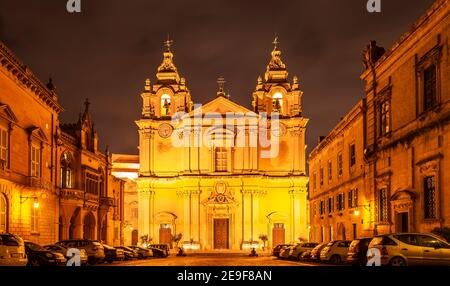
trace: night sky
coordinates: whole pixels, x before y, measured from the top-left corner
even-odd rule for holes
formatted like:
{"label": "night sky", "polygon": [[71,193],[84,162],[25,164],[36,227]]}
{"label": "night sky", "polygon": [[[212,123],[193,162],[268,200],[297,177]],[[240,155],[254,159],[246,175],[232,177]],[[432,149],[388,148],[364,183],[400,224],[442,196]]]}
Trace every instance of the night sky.
{"label": "night sky", "polygon": [[288,67],[290,77],[298,75],[303,93],[303,114],[310,119],[307,134],[308,151],[316,145],[318,136],[327,134],[364,93],[360,75],[363,70],[362,51],[370,40],[375,40],[383,47],[390,48],[432,4],[434,0],[382,0],[382,13],[369,14],[366,9],[367,0],[279,0],[275,1],[213,0],[158,1],[150,0],[109,1],[103,0],[82,0],[82,13],[69,14],[66,10],[66,0],[0,0],[0,38],[44,83],[53,76],[60,102],[65,109],[61,122],[75,122],[83,108],[83,100],[88,96],[92,102],[91,109],[102,147],[109,143],[112,152],[137,154],[138,136],[134,121],[140,117],[141,105],[140,95],[147,77],[154,82],[156,69],[162,60],[163,42],[169,33],[174,42],[175,63],[181,75],[185,77],[195,103],[203,103],[215,97],[217,89],[216,78],[222,74],[227,81],[226,86],[233,100],[247,107],[251,108],[251,94],[255,87],[258,75],[263,75],[270,56],[274,36],[278,34],[283,58]]}

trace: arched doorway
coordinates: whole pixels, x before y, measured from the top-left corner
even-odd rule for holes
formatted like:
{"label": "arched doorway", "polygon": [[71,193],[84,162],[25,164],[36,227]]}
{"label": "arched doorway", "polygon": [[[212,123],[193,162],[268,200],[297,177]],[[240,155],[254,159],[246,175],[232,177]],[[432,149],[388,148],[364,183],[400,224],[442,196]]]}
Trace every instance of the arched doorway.
{"label": "arched doorway", "polygon": [[80,214],[81,208],[79,207],[77,208],[76,208],[70,220],[69,231],[69,239],[75,239],[80,237],[77,237],[77,229],[79,225]]}
{"label": "arched doorway", "polygon": [[132,244],[133,246],[138,244],[138,230],[133,230],[131,234],[131,238]]}
{"label": "arched doorway", "polygon": [[342,240],[346,240],[346,231],[344,223],[338,223],[338,237]]}
{"label": "arched doorway", "polygon": [[5,232],[7,232],[8,222],[8,204],[6,196],[4,194],[0,194],[0,233]]}
{"label": "arched doorway", "polygon": [[95,239],[95,232],[96,222],[94,214],[92,212],[88,212],[85,216],[83,222],[83,238],[86,239]]}

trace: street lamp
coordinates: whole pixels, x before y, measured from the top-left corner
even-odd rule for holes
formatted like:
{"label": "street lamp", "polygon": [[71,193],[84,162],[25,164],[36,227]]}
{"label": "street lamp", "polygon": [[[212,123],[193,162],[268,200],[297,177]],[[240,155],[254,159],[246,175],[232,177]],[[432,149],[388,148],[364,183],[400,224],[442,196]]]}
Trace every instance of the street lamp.
{"label": "street lamp", "polygon": [[[363,207],[367,210],[370,211],[370,202],[369,204],[359,205],[356,207]],[[355,209],[353,213],[355,216],[359,216],[360,215],[360,211],[357,209],[356,210]]]}
{"label": "street lamp", "polygon": [[37,209],[40,207],[40,204],[37,197],[35,196],[20,196],[20,204],[26,203],[25,202],[29,199],[34,199],[33,206],[36,210]]}

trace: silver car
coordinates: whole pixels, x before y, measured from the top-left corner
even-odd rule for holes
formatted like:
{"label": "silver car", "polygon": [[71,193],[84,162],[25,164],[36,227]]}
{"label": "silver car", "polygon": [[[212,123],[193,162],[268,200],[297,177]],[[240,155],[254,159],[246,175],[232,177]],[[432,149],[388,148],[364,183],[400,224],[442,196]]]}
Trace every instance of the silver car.
{"label": "silver car", "polygon": [[374,248],[379,249],[381,256],[380,261],[382,265],[398,266],[415,265],[443,265],[450,266],[450,244],[440,237],[434,234],[414,233],[393,233],[395,234],[380,235],[373,238],[369,245],[369,249]]}

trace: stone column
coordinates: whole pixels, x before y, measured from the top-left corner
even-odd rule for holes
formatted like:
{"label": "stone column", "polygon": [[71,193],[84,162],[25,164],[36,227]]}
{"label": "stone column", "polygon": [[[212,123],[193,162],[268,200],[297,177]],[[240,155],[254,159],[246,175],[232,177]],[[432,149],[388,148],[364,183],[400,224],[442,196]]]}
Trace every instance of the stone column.
{"label": "stone column", "polygon": [[[139,206],[138,225],[139,229],[138,229],[140,237],[146,234],[150,235],[151,234],[150,229],[150,212],[149,208],[150,204],[149,190],[147,189],[139,189]],[[151,238],[155,239],[154,237]]]}
{"label": "stone column", "polygon": [[193,239],[194,242],[199,242],[200,240],[200,197],[201,191],[199,190],[195,190],[190,192],[190,196],[191,208],[190,206],[191,214],[191,224],[190,237],[186,237],[186,239]]}

